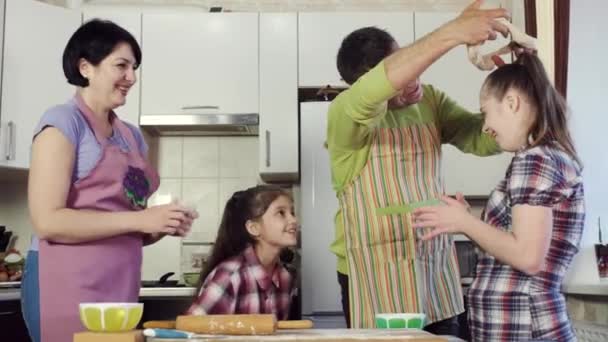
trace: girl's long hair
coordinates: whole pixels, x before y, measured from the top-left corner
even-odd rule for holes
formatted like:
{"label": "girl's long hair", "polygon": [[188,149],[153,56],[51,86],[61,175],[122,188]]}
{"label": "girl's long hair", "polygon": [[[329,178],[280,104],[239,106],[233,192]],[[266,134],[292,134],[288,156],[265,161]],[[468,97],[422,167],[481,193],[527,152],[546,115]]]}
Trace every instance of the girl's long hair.
{"label": "girl's long hair", "polygon": [[543,144],[548,144],[554,141],[568,154],[582,166],[568,128],[568,108],[565,100],[552,85],[541,61],[534,53],[523,52],[514,63],[504,65],[498,68],[489,75],[484,84],[483,89],[499,99],[503,99],[509,89],[516,89],[527,95],[537,112],[537,116],[529,134],[530,138],[529,145],[531,147]]}
{"label": "girl's long hair", "polygon": [[257,220],[265,213],[271,204],[279,197],[284,196],[291,198],[290,194],[278,186],[268,185],[259,185],[243,191],[236,191],[226,203],[221,222],[218,230],[218,234],[208,261],[201,272],[196,293],[197,297],[201,288],[209,274],[222,262],[243,252],[249,244],[254,244],[255,240],[248,232],[246,228],[246,222],[250,220]]}

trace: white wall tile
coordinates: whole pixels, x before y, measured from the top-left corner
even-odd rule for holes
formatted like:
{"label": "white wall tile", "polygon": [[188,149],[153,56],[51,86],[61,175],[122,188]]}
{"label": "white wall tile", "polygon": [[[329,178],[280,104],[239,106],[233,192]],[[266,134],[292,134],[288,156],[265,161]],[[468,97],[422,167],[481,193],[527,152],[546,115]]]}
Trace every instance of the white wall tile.
{"label": "white wall tile", "polygon": [[181,179],[166,179],[161,178],[159,189],[152,195],[148,201],[148,205],[150,206],[168,204],[173,200],[182,198],[182,183]]}
{"label": "white wall tile", "polygon": [[200,272],[202,267],[201,268],[200,260],[196,260],[201,258],[199,257],[208,258],[211,252],[212,246],[202,245],[182,245],[182,256],[181,269],[183,273],[188,272]]}
{"label": "white wall tile", "polygon": [[[164,274],[168,272],[175,272],[176,274],[171,279],[176,280],[180,278],[181,260],[181,238],[175,237],[165,237],[156,243],[145,247],[143,251],[142,276],[142,280],[158,280]],[[169,203],[173,199],[178,199],[182,197],[182,183],[181,179],[161,179],[161,183],[158,190],[148,201],[149,206],[161,205]]]}
{"label": "white wall tile", "polygon": [[[192,232],[183,240],[193,242],[214,242],[226,201],[236,191],[245,189],[258,184],[258,137],[194,137],[174,138],[169,137],[159,139],[159,169],[164,171],[160,174],[169,176],[161,179],[161,187],[155,196],[150,199],[150,204],[164,203],[173,198],[179,198],[184,204],[195,206],[201,216],[193,223]],[[192,253],[199,253],[203,250],[210,251],[211,246],[194,246],[186,244],[181,247],[180,267],[182,272],[189,272],[193,271],[191,263]],[[145,267],[154,268],[154,263],[147,259]],[[157,275],[162,271],[156,268],[152,274]],[[174,248],[159,244],[160,248]],[[162,256],[162,251],[157,250],[158,254]],[[171,154],[172,150],[180,152]]]}
{"label": "white wall tile", "polygon": [[185,239],[200,241],[214,241],[219,221],[219,212],[218,199],[219,187],[217,179],[183,179],[183,199],[187,204],[195,206],[200,216],[193,224],[191,232]]}
{"label": "white wall tile", "polygon": [[220,220],[223,213],[223,211],[226,203],[233,193],[240,190],[244,190],[257,184],[255,178],[234,178],[230,179],[219,179],[219,197],[218,201],[220,210]]}
{"label": "white wall tile", "polygon": [[182,178],[182,165],[183,143],[183,138],[179,137],[161,137],[159,142],[158,161],[158,171],[161,178]]}
{"label": "white wall tile", "polygon": [[173,280],[179,280],[181,276],[181,238],[170,236],[166,236],[159,241],[151,245],[144,247],[143,252],[142,273],[141,280],[157,280],[166,273],[171,272],[176,272],[170,279]]}
{"label": "white wall tile", "polygon": [[184,137],[184,144],[183,169],[183,178],[217,178],[219,170],[219,141],[217,137]]}
{"label": "white wall tile", "polygon": [[224,137],[220,139],[219,149],[220,171],[220,178],[257,178],[258,170],[258,156],[259,152],[258,145],[258,137]]}

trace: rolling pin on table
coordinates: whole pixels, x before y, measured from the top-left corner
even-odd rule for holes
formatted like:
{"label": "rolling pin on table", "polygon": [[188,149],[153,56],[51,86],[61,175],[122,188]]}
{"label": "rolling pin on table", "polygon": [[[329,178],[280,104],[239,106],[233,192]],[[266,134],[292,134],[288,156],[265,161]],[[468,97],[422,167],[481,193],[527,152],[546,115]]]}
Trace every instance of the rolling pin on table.
{"label": "rolling pin on table", "polygon": [[273,334],[278,329],[308,329],[313,327],[312,321],[308,320],[277,321],[274,315],[270,314],[249,314],[245,315],[212,315],[196,316],[192,315],[178,316],[177,321],[150,321],[143,324],[144,328],[174,329],[201,334],[251,335],[262,335]]}

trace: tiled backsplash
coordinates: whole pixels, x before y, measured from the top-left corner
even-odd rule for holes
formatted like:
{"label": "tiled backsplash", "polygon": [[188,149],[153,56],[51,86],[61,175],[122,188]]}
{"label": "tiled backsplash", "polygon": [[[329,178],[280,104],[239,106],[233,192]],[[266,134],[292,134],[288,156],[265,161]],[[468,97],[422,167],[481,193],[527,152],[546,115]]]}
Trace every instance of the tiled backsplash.
{"label": "tiled backsplash", "polygon": [[[158,167],[161,178],[161,185],[155,196],[151,200],[152,204],[162,204],[161,198],[178,198],[186,204],[195,206],[200,215],[193,225],[191,234],[183,240],[201,243],[205,243],[214,241],[225,203],[235,191],[244,189],[258,184],[258,137],[160,137],[158,145]],[[186,243],[181,249],[181,272],[187,272],[192,271],[192,253],[209,253],[209,246]]]}

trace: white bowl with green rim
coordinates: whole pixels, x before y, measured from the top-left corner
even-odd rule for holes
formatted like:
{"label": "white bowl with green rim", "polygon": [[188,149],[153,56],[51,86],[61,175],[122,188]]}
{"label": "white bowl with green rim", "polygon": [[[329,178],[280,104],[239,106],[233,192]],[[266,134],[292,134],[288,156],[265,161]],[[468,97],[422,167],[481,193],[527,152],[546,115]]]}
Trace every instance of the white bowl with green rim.
{"label": "white bowl with green rim", "polygon": [[380,313],[375,315],[376,328],[381,329],[403,329],[407,328],[414,329],[422,329],[425,324],[426,315],[423,313]]}
{"label": "white bowl with green rim", "polygon": [[143,314],[143,303],[81,303],[79,306],[80,319],[84,326],[91,331],[98,332],[120,332],[132,330],[136,328]]}

